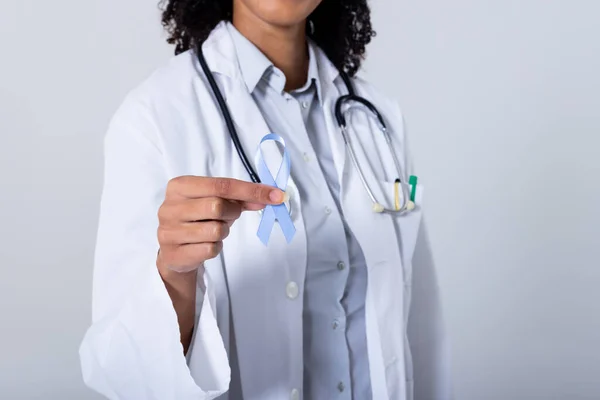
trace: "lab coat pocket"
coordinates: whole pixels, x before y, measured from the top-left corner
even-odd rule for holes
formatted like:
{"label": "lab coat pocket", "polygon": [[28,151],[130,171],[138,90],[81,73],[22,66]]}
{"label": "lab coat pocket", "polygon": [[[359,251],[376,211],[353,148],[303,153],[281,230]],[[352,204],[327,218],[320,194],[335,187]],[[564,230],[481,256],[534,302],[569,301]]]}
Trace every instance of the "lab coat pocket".
{"label": "lab coat pocket", "polygon": [[[414,201],[415,207],[411,211],[403,213],[393,213],[389,214],[393,221],[402,257],[402,262],[404,274],[404,284],[410,286],[412,279],[412,258],[416,245],[422,217],[423,193],[423,185],[417,183],[414,195]],[[384,207],[390,209],[395,209],[396,203],[404,204],[405,200],[405,193],[408,195],[414,189],[409,185],[404,183],[404,190],[398,190],[398,199],[395,195],[395,182],[383,181],[379,181],[378,190],[380,195],[377,199],[383,202]]]}

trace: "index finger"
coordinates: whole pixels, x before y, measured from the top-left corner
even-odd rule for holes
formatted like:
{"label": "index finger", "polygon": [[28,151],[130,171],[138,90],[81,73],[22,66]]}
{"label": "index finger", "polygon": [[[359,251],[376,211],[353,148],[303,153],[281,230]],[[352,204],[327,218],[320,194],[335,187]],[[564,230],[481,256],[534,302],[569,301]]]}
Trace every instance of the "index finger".
{"label": "index finger", "polygon": [[170,191],[181,196],[188,198],[219,197],[225,199],[251,203],[268,205],[273,204],[281,204],[284,200],[284,192],[277,188],[262,184],[258,184],[230,178],[217,177],[183,176],[170,181]]}

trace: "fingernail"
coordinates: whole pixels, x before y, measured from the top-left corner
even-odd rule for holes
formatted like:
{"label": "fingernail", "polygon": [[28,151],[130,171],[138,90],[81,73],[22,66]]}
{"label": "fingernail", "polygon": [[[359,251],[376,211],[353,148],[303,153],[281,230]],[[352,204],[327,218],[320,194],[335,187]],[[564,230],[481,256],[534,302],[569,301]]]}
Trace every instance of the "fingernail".
{"label": "fingernail", "polygon": [[284,199],[284,194],[281,190],[275,189],[277,190],[272,190],[269,195],[270,200],[275,203],[282,203]]}

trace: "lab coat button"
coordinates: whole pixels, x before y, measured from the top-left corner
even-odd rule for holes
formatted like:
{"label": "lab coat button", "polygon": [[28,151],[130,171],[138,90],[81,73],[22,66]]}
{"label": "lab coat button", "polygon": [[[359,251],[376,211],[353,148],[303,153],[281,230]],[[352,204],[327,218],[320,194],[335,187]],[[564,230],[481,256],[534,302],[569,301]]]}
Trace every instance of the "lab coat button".
{"label": "lab coat button", "polygon": [[325,213],[328,215],[330,215],[332,212],[331,208],[327,206],[326,208],[325,206]]}
{"label": "lab coat button", "polygon": [[345,388],[344,384],[343,382],[339,382],[337,387],[339,392],[343,392]]}
{"label": "lab coat button", "polygon": [[341,261],[339,262],[338,262],[337,266],[338,270],[343,271],[345,268],[345,263]]}
{"label": "lab coat button", "polygon": [[291,392],[290,395],[290,400],[299,400],[299,390],[294,388]]}
{"label": "lab coat button", "polygon": [[332,328],[335,330],[339,327],[339,323],[338,320],[334,320],[332,324]]}
{"label": "lab coat button", "polygon": [[299,290],[298,285],[294,282],[292,281],[287,284],[286,289],[286,294],[289,299],[296,299],[298,296]]}

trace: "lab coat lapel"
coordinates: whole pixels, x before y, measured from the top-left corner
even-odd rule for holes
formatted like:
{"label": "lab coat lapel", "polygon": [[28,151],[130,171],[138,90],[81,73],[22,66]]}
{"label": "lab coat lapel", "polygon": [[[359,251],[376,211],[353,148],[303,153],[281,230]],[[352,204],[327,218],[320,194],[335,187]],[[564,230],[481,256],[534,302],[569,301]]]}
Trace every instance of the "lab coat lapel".
{"label": "lab coat lapel", "polygon": [[[230,259],[237,258],[236,262],[231,263],[226,267],[236,271],[229,275],[232,287],[237,287],[235,293],[231,292],[237,345],[240,363],[241,379],[244,389],[244,398],[262,398],[272,387],[271,377],[283,374],[298,379],[302,372],[302,298],[307,258],[306,249],[306,235],[301,214],[300,199],[296,189],[296,197],[291,199],[293,210],[292,220],[296,230],[293,240],[287,243],[278,223],[274,224],[267,247],[260,243],[255,233],[260,221],[260,214],[244,220],[244,228],[235,234],[237,243],[255,243],[251,250],[240,256],[238,248]],[[269,132],[267,125],[254,101],[243,84],[234,91],[227,93],[229,106],[240,136],[240,140],[249,157],[253,156],[263,136]],[[271,142],[261,145],[264,160],[274,177],[281,162],[282,156],[276,143]],[[283,348],[290,358],[281,358],[278,362],[260,363],[255,362],[266,355],[276,353]],[[264,334],[256,328],[273,326],[274,321],[286,321],[284,326]],[[288,296],[297,297],[294,302],[286,298],[286,292]],[[287,186],[295,186],[290,176]],[[297,294],[293,293],[290,285],[295,285]]]}
{"label": "lab coat lapel", "polygon": [[[397,233],[391,216],[386,214],[377,214],[372,209],[372,204],[355,168],[348,159],[346,146],[334,115],[335,100],[347,92],[340,79],[337,79],[338,85],[333,84],[334,77],[323,87],[324,99],[325,119],[333,152],[333,156],[340,181],[341,193],[341,202],[345,218],[363,250],[369,274],[369,280],[366,302],[366,313],[367,333],[371,380],[374,398],[388,398],[390,393],[405,392],[405,381],[398,382],[398,375],[387,372],[396,367],[400,377],[404,374],[404,351],[402,338],[397,337],[397,333],[404,332],[403,325],[404,318],[403,314],[404,304],[403,296],[396,293],[403,290],[403,270],[400,250],[398,246]],[[356,151],[363,159],[365,177],[380,198],[380,183],[364,158],[366,153],[375,154],[362,146],[357,146]],[[369,122],[354,125],[355,131],[371,139],[377,133]],[[338,73],[328,61],[320,61],[320,66],[325,65],[322,72],[331,77]]]}
{"label": "lab coat lapel", "polygon": [[231,83],[237,86],[229,91],[227,101],[235,125],[238,132],[240,141],[245,152],[256,172],[258,171],[255,161],[255,156],[260,146],[264,160],[274,179],[277,173],[277,169],[281,163],[282,159],[282,152],[278,146],[272,142],[267,142],[262,145],[259,144],[264,136],[271,133],[257,105],[241,80],[237,80]]}
{"label": "lab coat lapel", "polygon": [[[234,330],[243,392],[241,397],[252,399],[264,398],[264,394],[272,390],[273,377],[290,376],[301,382],[302,370],[302,325],[303,285],[307,259],[306,248],[306,235],[301,212],[301,200],[296,190],[296,197],[292,199],[294,211],[292,219],[297,232],[289,245],[276,222],[267,246],[263,245],[256,235],[261,216],[257,213],[244,213],[234,226],[228,238],[228,243],[244,245],[244,252],[235,247],[224,247],[223,254],[232,308]],[[203,48],[208,65],[214,73],[231,115],[242,146],[250,162],[254,167],[254,158],[262,137],[271,132],[259,109],[243,81],[232,41],[223,22],[220,27],[215,28]],[[276,174],[282,159],[282,153],[275,143],[270,142],[261,146],[264,159],[272,174]],[[236,154],[233,150],[233,174],[241,174],[243,179],[249,179]],[[214,133],[226,135],[226,142],[233,147],[226,127],[223,122],[222,132]],[[273,327],[274,321],[286,321],[276,329],[264,329],[264,327]],[[271,358],[268,363],[255,362],[266,356]],[[295,186],[291,177],[287,186]]]}
{"label": "lab coat lapel", "polygon": [[[402,336],[404,318],[403,314],[404,304],[402,293],[404,289],[403,280],[403,269],[398,246],[397,233],[391,215],[375,213],[372,209],[372,204],[353,165],[349,161],[347,165],[342,194],[342,204],[344,215],[364,254],[368,270],[368,283],[365,307],[366,312],[367,342],[370,364],[370,373],[374,398],[390,398],[389,394],[396,391],[395,386],[400,385],[400,391],[403,392],[404,381],[398,383],[398,378],[404,376],[404,364],[402,363],[404,352]],[[372,135],[367,126],[359,126],[363,135]],[[388,374],[389,368],[398,368],[398,375]],[[370,174],[366,176],[367,180],[371,178]]]}
{"label": "lab coat lapel", "polygon": [[343,190],[343,177],[346,161],[346,150],[343,138],[334,116],[335,104],[338,98],[343,94],[338,88],[335,83],[339,75],[336,68],[321,49],[315,46],[315,53],[318,59],[319,71],[321,78],[324,116],[330,144],[341,190]]}
{"label": "lab coat lapel", "polygon": [[[326,84],[322,85],[325,121],[341,188],[342,204],[344,211],[345,218],[354,222],[353,231],[360,241],[364,251],[371,256],[372,265],[380,262],[399,259],[399,253],[396,248],[381,249],[373,245],[381,240],[374,240],[373,232],[376,228],[379,233],[395,239],[393,224],[389,216],[372,212],[372,205],[355,169],[348,159],[346,145],[334,115],[335,104],[338,98],[346,93],[346,89],[337,71],[321,50],[318,50],[319,64],[319,71],[322,75]],[[353,127],[356,131],[372,140],[373,135],[377,133],[372,125],[366,122]],[[378,193],[379,185],[371,168],[364,167],[363,172],[372,189]],[[355,146],[355,150],[362,160],[360,164],[365,166],[366,148],[363,152],[362,146]],[[370,252],[372,246],[374,251]]]}
{"label": "lab coat lapel", "polygon": [[218,25],[203,46],[205,56],[212,72],[218,74],[225,75],[228,79],[221,80],[220,89],[225,99],[244,151],[255,172],[258,172],[255,163],[255,156],[260,146],[262,150],[263,158],[274,178],[282,161],[283,150],[276,143],[267,142],[261,146],[260,142],[265,135],[278,132],[270,132],[269,128],[259,109],[244,83],[233,41],[229,33],[225,21]]}

